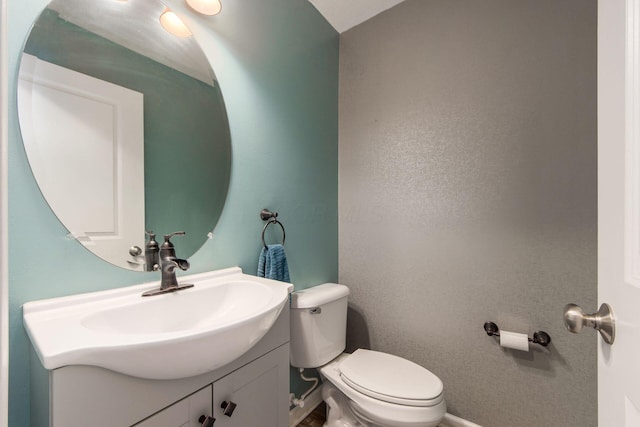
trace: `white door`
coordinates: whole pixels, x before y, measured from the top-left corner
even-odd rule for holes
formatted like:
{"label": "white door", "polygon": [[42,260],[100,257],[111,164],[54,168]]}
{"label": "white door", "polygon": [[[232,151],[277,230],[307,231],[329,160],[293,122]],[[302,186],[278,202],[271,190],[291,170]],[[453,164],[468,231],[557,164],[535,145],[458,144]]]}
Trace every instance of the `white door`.
{"label": "white door", "polygon": [[[639,12],[640,0],[600,0],[598,8],[598,216],[598,291],[600,303],[606,302],[612,307],[616,322],[615,341],[611,346],[598,339],[598,397],[599,427],[640,427],[640,142],[640,88],[639,44]],[[585,311],[597,309],[584,307]]]}
{"label": "white door", "polygon": [[46,200],[73,237],[99,256],[125,268],[141,268],[141,262],[129,255],[129,248],[136,245],[144,248],[144,159],[143,94],[39,59],[24,53],[20,70],[18,89],[19,97],[18,110],[25,147],[33,173]]}

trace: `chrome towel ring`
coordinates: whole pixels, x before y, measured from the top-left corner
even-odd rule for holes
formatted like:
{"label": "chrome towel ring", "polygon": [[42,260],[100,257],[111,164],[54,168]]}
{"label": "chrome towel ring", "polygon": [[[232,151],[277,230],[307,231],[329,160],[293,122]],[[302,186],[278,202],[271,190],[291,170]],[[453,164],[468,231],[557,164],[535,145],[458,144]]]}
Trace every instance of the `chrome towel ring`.
{"label": "chrome towel ring", "polygon": [[267,248],[267,245],[265,241],[265,233],[268,226],[272,224],[276,224],[280,226],[282,230],[283,236],[282,240],[282,244],[284,247],[286,235],[284,226],[281,222],[277,220],[278,212],[272,212],[267,209],[263,209],[260,213],[260,217],[263,221],[267,221],[262,231],[262,241],[265,248]]}

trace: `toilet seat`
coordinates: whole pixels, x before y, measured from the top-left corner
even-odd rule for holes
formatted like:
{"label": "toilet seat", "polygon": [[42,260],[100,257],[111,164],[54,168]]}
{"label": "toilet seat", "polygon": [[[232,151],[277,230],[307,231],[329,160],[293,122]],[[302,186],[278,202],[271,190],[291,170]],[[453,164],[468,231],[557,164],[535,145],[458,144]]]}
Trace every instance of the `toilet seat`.
{"label": "toilet seat", "polygon": [[351,358],[353,354],[344,353],[318,369],[324,382],[323,387],[323,399],[328,403],[329,390],[337,388],[346,398],[349,411],[363,420],[376,426],[399,427],[434,427],[439,425],[446,412],[446,405],[443,393],[431,400],[429,406],[417,406],[387,402],[375,397],[369,396],[346,383],[340,369],[342,363]]}
{"label": "toilet seat", "polygon": [[375,351],[358,349],[349,357],[343,360],[339,365],[340,377],[348,386],[365,395],[384,402],[409,406],[428,407],[436,405],[442,401],[443,383],[439,378],[425,368],[410,361],[394,355]]}

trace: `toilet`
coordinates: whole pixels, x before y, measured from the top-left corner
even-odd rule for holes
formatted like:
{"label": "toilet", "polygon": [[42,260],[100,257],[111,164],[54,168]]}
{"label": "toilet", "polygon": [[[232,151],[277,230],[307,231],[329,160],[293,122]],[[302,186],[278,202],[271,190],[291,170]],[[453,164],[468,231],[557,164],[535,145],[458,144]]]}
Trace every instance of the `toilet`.
{"label": "toilet", "polygon": [[346,323],[349,289],[344,285],[328,283],[291,294],[291,365],[298,368],[317,368],[323,380],[322,396],[327,405],[327,420],[323,427],[436,427],[444,417],[446,412],[442,381],[428,370],[410,361],[394,355],[370,350],[359,349],[351,354],[343,353],[346,345]]}

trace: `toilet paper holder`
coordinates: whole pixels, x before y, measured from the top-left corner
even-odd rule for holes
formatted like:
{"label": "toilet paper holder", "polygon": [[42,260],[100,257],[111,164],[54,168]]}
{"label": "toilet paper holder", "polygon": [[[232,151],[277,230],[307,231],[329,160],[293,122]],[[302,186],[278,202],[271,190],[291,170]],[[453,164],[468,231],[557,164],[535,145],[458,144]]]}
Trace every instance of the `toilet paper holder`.
{"label": "toilet paper holder", "polygon": [[[543,331],[536,331],[533,333],[533,337],[528,337],[528,341],[535,344],[538,344],[544,347],[547,347],[551,341],[549,334]],[[500,335],[500,331],[496,323],[489,321],[484,324],[484,329],[487,335],[499,337]]]}

